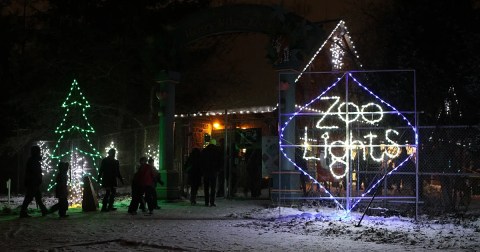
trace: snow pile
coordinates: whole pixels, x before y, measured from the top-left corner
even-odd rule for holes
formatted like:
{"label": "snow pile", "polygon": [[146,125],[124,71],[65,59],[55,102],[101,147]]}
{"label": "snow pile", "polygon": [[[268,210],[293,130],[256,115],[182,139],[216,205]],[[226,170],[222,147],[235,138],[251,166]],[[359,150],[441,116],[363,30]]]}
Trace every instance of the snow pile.
{"label": "snow pile", "polygon": [[245,227],[264,232],[269,231],[290,233],[320,237],[341,237],[355,241],[373,242],[383,244],[419,245],[425,249],[454,249],[477,250],[480,243],[480,219],[478,215],[466,216],[449,215],[433,219],[428,216],[420,216],[417,221],[411,218],[398,216],[385,217],[377,216],[366,216],[360,221],[362,213],[351,212],[347,217],[344,212],[330,208],[320,207],[280,208],[256,209],[244,214],[245,218],[256,220],[246,223],[237,224],[238,227]]}

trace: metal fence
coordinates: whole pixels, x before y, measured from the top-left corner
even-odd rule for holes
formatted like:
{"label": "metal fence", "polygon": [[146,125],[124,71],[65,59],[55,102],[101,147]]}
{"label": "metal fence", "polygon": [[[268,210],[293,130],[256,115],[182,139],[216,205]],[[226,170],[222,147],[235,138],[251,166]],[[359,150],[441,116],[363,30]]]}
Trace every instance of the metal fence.
{"label": "metal fence", "polygon": [[426,212],[444,212],[474,210],[480,210],[480,131],[478,127],[456,126],[445,126],[441,127],[420,127],[421,146],[419,153],[419,185],[421,189],[419,197],[423,204],[422,209]]}
{"label": "metal fence", "polygon": [[[106,157],[109,149],[116,148],[116,157],[120,163],[120,171],[124,179],[125,184],[129,185],[138,164],[138,161],[141,156],[149,156],[156,157],[158,152],[158,126],[155,125],[101,136],[93,136],[90,140],[93,146],[100,155],[102,157]],[[50,156],[57,142],[48,140],[46,141],[36,141],[27,146],[19,153],[16,176],[18,181],[17,190],[22,191],[24,171],[24,167],[29,155],[29,147],[35,144],[41,146],[44,160],[42,166],[44,177],[44,182],[43,184],[44,190],[48,192],[51,188],[51,181],[54,179],[56,167],[56,161],[51,159]],[[100,157],[94,157],[80,154],[81,158],[85,158],[88,163],[87,167],[78,168],[87,170],[92,177],[94,182],[96,179],[97,171],[101,161]],[[70,139],[61,143],[66,147],[56,152],[63,153],[70,151],[70,147],[85,141],[81,139]],[[70,159],[66,160],[65,158],[71,158],[69,155],[62,158],[62,161],[66,161],[72,164],[76,162]]]}
{"label": "metal fence", "polygon": [[[322,188],[309,180],[305,181],[305,194],[302,200],[316,202],[328,202],[330,195],[326,195],[325,188],[334,196],[342,200],[346,193],[348,183],[350,183],[350,190],[352,199],[364,195],[366,199],[359,203],[359,207],[365,207],[375,193],[372,207],[414,213],[416,204],[421,213],[437,214],[448,212],[462,212],[480,209],[480,131],[479,127],[459,126],[422,126],[418,128],[419,137],[418,162],[418,174],[413,161],[409,165],[387,176],[378,186],[376,191],[366,192],[370,185],[389,172],[389,164],[380,162],[370,163],[353,162],[351,182],[344,179],[334,179],[323,171],[316,169],[314,165],[309,165],[308,173],[322,184]],[[101,136],[91,140],[104,157],[110,147],[117,148],[117,157],[120,162],[122,174],[127,185],[132,178],[140,156],[149,155],[157,151],[158,139],[158,128],[157,125]],[[179,184],[184,191],[185,182],[183,176],[182,165],[188,151],[184,135],[188,134],[188,130],[177,130],[175,141],[175,168],[180,174]],[[239,192],[243,190],[242,186],[250,180],[247,173],[239,172],[242,177],[238,183]],[[22,160],[26,160],[29,151],[25,148]],[[49,180],[53,173],[46,174],[45,180]],[[46,145],[52,147],[55,143],[46,141]],[[263,187],[268,190],[270,185],[263,183]],[[24,167],[24,162],[19,162],[19,167]],[[265,193],[262,197],[269,197]],[[24,181],[20,177],[18,181]]]}
{"label": "metal fence", "polygon": [[[388,175],[379,185],[375,191],[366,192],[373,183],[377,183],[382,176],[389,173],[392,165],[386,162],[360,162],[362,159],[354,159],[352,166],[353,173],[350,183],[351,197],[354,198],[366,194],[365,200],[360,202],[358,206],[365,207],[375,193],[372,204],[373,208],[389,209],[414,214],[416,203],[420,213],[438,214],[448,212],[464,212],[468,210],[480,210],[480,131],[479,127],[459,126],[422,126],[418,128],[419,137],[418,162],[418,174],[416,171],[415,160],[410,160],[400,169]],[[126,179],[130,179],[135,169],[139,156],[146,155],[153,146],[157,146],[158,132],[158,127],[152,126],[139,129],[98,137],[98,149],[105,152],[113,141],[118,152],[122,173]],[[344,179],[334,179],[323,171],[316,169],[309,169],[309,173],[314,177],[335,196],[342,198],[346,193],[348,182]],[[176,134],[175,143],[175,169],[181,174],[179,183],[182,187],[182,192],[184,184],[182,166],[188,149],[183,138]],[[324,201],[327,196],[323,190],[310,181],[306,181],[303,200],[314,201]],[[239,181],[237,186],[240,193],[245,185],[251,179],[246,172],[239,172]],[[239,168],[243,166],[240,158]],[[187,134],[188,130],[179,133]]]}
{"label": "metal fence", "polygon": [[[417,203],[419,213],[432,214],[439,214],[451,212],[463,213],[480,210],[480,131],[479,127],[459,126],[423,126],[418,128],[420,140],[418,155],[418,174],[414,162],[386,176],[384,181],[378,182],[383,175],[388,173],[391,166],[383,162],[360,163],[354,161],[352,165],[353,175],[351,181],[343,179],[335,179],[326,172],[318,169],[309,169],[308,173],[319,181],[321,186],[316,185],[312,180],[307,180],[305,184],[306,191],[302,199],[306,201],[330,203],[330,193],[340,201],[344,200],[348,189],[346,185],[350,183],[352,202],[361,195],[366,199],[359,203],[359,207],[365,209],[368,203],[372,202],[370,207],[375,210],[411,214],[415,214],[415,208]],[[367,192],[373,183],[380,183],[375,191]]]}
{"label": "metal fence", "polygon": [[[415,70],[388,70],[383,71],[311,72],[303,72],[303,80],[296,82],[297,74],[288,71],[279,73],[279,107],[280,163],[274,183],[275,198],[280,204],[295,200],[307,200],[331,204],[345,210],[366,210],[369,206],[384,211],[391,209],[416,215],[422,212],[436,213],[468,210],[478,206],[478,174],[479,134],[477,127],[457,126],[419,127],[415,93]],[[299,180],[301,191],[297,188],[295,179]]]}

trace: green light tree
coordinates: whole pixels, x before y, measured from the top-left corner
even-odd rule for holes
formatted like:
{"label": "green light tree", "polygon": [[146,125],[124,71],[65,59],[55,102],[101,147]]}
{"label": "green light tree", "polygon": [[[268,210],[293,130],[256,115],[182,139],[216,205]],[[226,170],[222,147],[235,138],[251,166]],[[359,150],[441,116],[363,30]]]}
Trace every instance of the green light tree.
{"label": "green light tree", "polygon": [[[62,161],[70,163],[69,180],[70,197],[69,201],[72,205],[81,204],[83,185],[83,177],[87,176],[91,176],[93,172],[98,173],[98,168],[95,162],[96,158],[103,158],[90,141],[90,135],[96,132],[88,121],[86,114],[86,110],[91,106],[81,91],[77,81],[73,80],[69,93],[66,98],[61,107],[66,110],[60,125],[59,125],[54,132],[59,135],[58,139],[52,151],[51,158],[57,164]],[[52,177],[47,190],[51,190],[56,184]],[[56,165],[54,168],[56,173]]]}

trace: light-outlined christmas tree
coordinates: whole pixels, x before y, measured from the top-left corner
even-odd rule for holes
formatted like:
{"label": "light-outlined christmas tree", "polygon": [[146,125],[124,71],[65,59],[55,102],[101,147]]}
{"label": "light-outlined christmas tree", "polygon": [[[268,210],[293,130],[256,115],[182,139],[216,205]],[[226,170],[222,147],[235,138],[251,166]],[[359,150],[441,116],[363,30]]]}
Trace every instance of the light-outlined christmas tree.
{"label": "light-outlined christmas tree", "polygon": [[[58,139],[51,153],[51,158],[54,164],[61,162],[70,162],[69,176],[70,204],[81,204],[82,199],[83,181],[83,177],[92,175],[92,172],[98,173],[98,169],[95,160],[102,157],[101,155],[92,144],[90,140],[90,135],[96,132],[90,124],[86,115],[86,110],[91,106],[81,91],[77,81],[73,80],[70,90],[66,98],[61,107],[66,111],[60,124],[55,130],[55,134],[59,135]],[[49,191],[55,186],[55,181],[53,177],[48,186]],[[53,169],[57,172],[57,166],[54,166]]]}

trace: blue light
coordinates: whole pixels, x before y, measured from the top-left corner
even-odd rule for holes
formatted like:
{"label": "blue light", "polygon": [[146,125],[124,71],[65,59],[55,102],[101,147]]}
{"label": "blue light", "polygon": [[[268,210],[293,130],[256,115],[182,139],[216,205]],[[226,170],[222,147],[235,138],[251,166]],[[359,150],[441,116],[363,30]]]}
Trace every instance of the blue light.
{"label": "blue light", "polygon": [[[362,200],[378,186],[382,182],[384,178],[391,175],[401,167],[411,158],[416,154],[414,153],[411,154],[393,169],[378,180],[369,188],[362,194],[360,198],[356,200],[350,208],[346,210],[340,202],[319,182],[309,174],[302,169],[305,167],[301,167],[289,158],[286,153],[282,147],[280,147],[280,150],[284,156],[290,162],[302,173],[310,179],[313,183],[318,185],[327,193],[329,198],[333,199],[336,205],[340,208],[344,210],[348,213]],[[337,81],[336,81],[328,87],[318,96],[313,99],[305,105],[300,107],[300,109],[284,123],[285,126],[281,128],[280,134],[281,138],[279,142],[281,146],[288,146],[281,143],[285,141],[283,133],[286,129],[289,124],[293,119],[297,115],[301,114],[301,112],[309,107],[310,105],[319,100],[330,90],[338,84],[345,76],[345,74],[341,77],[337,78]],[[394,107],[392,105],[385,101],[375,94],[365,86],[360,83],[357,79],[353,77],[351,73],[347,73],[353,80],[356,84],[378,100],[382,104],[384,104],[391,109],[397,115],[407,123],[414,133],[415,139],[415,143],[418,144],[418,137],[417,130],[407,118]],[[417,145],[414,146],[416,149]]]}

